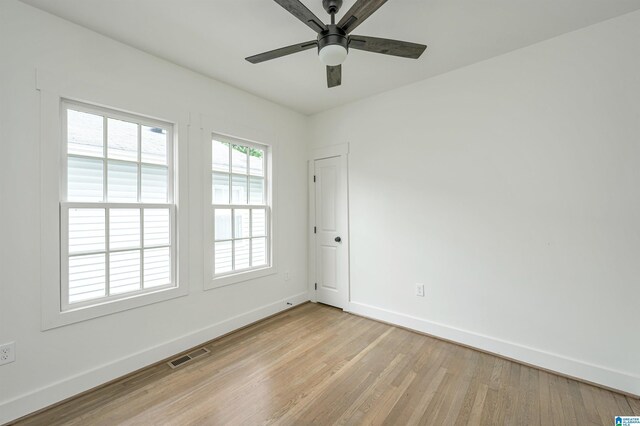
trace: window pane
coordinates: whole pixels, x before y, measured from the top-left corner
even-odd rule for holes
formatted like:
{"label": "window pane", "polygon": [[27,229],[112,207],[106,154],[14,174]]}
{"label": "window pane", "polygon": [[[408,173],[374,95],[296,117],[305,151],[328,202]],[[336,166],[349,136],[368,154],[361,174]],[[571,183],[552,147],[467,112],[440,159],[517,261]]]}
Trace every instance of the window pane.
{"label": "window pane", "polygon": [[227,174],[214,172],[212,175],[212,202],[215,204],[229,204],[229,175]]}
{"label": "window pane", "polygon": [[250,224],[249,217],[250,213],[249,209],[234,209],[234,238],[246,238],[250,236],[249,231],[250,233]]}
{"label": "window pane", "polygon": [[249,244],[250,240],[246,239],[241,240],[234,240],[234,248],[235,270],[244,269],[250,267],[249,260]]}
{"label": "window pane", "polygon": [[266,236],[266,213],[264,209],[252,209],[252,237],[259,236]]}
{"label": "window pane", "polygon": [[69,303],[75,303],[86,300],[102,297],[106,295],[105,254],[93,254],[95,255],[73,256],[69,258]]}
{"label": "window pane", "polygon": [[98,160],[74,157],[68,157],[68,201],[84,201],[99,202],[103,201],[103,160]]}
{"label": "window pane", "polygon": [[247,176],[242,176],[232,175],[232,204],[247,204]]}
{"label": "window pane", "polygon": [[149,288],[171,284],[171,259],[170,248],[164,248],[148,249],[144,250],[144,288]]}
{"label": "window pane", "polygon": [[229,241],[224,242],[215,242],[215,273],[218,274],[232,271],[232,243],[233,242]]}
{"label": "window pane", "polygon": [[110,239],[109,241],[110,249],[115,250],[140,247],[140,209],[109,209],[109,231]]}
{"label": "window pane", "polygon": [[215,240],[227,240],[232,238],[231,231],[231,209],[215,209],[215,233]]}
{"label": "window pane", "polygon": [[104,156],[103,143],[103,117],[92,114],[71,110],[67,110],[67,149],[69,154],[73,154],[102,157]]}
{"label": "window pane", "polygon": [[105,251],[105,209],[91,209],[73,208],[69,210],[69,241],[69,254],[87,252]]}
{"label": "window pane", "polygon": [[140,281],[141,277],[140,270],[140,250],[110,253],[109,257],[110,261],[109,279],[110,283],[109,288],[111,294],[120,294],[139,290],[141,288]]}
{"label": "window pane", "polygon": [[264,151],[257,149],[251,149],[249,159],[250,163],[249,164],[250,174],[258,176],[264,176]]}
{"label": "window pane", "polygon": [[108,135],[108,158],[117,159],[132,161],[138,161],[138,124],[109,118],[107,121]]}
{"label": "window pane", "polygon": [[232,173],[246,174],[248,173],[247,168],[247,152],[249,148],[237,145],[232,145]]}
{"label": "window pane", "polygon": [[144,209],[144,247],[163,245],[170,245],[170,216],[169,209]]}
{"label": "window pane", "polygon": [[249,179],[250,181],[250,204],[256,205],[260,205],[264,204],[264,178],[251,176]]}
{"label": "window pane", "polygon": [[219,171],[229,173],[229,144],[213,140],[212,143],[212,169],[215,171]]}
{"label": "window pane", "polygon": [[168,198],[167,190],[168,180],[168,176],[167,167],[142,165],[141,167],[142,173],[142,185],[141,196],[142,202],[149,202],[166,203]]}
{"label": "window pane", "polygon": [[108,202],[137,202],[138,170],[137,163],[122,162],[116,161],[108,161]]}
{"label": "window pane", "polygon": [[255,238],[251,240],[252,248],[252,259],[251,266],[259,266],[266,265],[266,238]]}
{"label": "window pane", "polygon": [[156,127],[141,126],[141,161],[147,163],[152,163],[156,164],[167,165],[167,131],[164,129]]}

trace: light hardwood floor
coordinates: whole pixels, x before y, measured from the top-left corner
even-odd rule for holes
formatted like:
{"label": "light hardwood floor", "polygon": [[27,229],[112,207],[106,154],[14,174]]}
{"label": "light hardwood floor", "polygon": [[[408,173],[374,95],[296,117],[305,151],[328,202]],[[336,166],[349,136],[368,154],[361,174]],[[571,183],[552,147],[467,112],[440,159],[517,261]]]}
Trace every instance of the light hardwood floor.
{"label": "light hardwood floor", "polygon": [[24,420],[20,425],[192,425],[279,424],[283,425],[334,424],[524,425],[613,425],[614,415],[640,415],[640,401],[615,393],[443,341],[342,312],[326,306],[307,303],[206,345],[212,353],[189,365],[173,370],[165,364],[157,365]]}

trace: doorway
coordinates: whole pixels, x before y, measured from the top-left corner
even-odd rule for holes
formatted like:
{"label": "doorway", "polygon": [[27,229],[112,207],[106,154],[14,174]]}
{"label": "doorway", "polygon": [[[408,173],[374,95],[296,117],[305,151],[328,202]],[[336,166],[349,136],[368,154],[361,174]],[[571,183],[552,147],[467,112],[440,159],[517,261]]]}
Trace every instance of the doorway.
{"label": "doorway", "polygon": [[315,274],[314,281],[315,298],[318,302],[344,309],[348,308],[349,294],[349,259],[348,186],[346,154],[312,160],[312,171],[313,175],[312,190],[313,207],[312,212],[313,237],[312,246],[312,260]]}

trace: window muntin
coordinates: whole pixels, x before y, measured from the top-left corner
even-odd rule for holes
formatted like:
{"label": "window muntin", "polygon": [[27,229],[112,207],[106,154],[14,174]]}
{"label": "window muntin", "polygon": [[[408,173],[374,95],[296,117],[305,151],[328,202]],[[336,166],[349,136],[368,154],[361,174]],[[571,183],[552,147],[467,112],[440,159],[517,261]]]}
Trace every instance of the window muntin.
{"label": "window muntin", "polygon": [[173,202],[173,128],[171,124],[106,109],[64,101],[63,105],[64,131],[64,160],[61,204],[62,280],[61,299],[63,311],[147,293],[164,288],[176,287],[176,259],[175,206]]}
{"label": "window muntin", "polygon": [[212,155],[211,168],[213,212],[212,216],[214,240],[213,261],[213,273],[216,277],[270,267],[270,211],[267,181],[267,147],[242,141],[225,138],[214,135],[212,139]]}

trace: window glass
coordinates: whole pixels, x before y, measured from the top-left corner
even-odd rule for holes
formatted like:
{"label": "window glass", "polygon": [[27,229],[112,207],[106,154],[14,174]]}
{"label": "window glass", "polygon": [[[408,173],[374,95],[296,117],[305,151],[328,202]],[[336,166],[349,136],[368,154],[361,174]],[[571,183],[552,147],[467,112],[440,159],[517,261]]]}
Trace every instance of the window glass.
{"label": "window glass", "polygon": [[68,178],[67,189],[68,194],[67,197],[69,201],[77,201],[98,202],[103,201],[104,193],[103,184],[104,172],[103,174],[104,160],[69,156],[68,159],[68,167],[67,174]]}
{"label": "window glass", "polygon": [[167,141],[167,132],[164,128],[144,126],[141,126],[141,161],[144,163],[149,163],[163,165],[167,165],[168,148]]}
{"label": "window glass", "polygon": [[69,109],[67,112],[67,153],[84,156],[94,156],[101,157],[104,155],[103,132],[104,118],[101,116]]}
{"label": "window glass", "polygon": [[138,161],[138,125],[134,123],[109,118],[107,119],[108,127],[108,158],[132,161]]}
{"label": "window glass", "polygon": [[167,202],[168,178],[168,172],[167,167],[147,165],[142,165],[141,168],[142,179],[141,186],[141,202],[158,203],[163,203]]}

